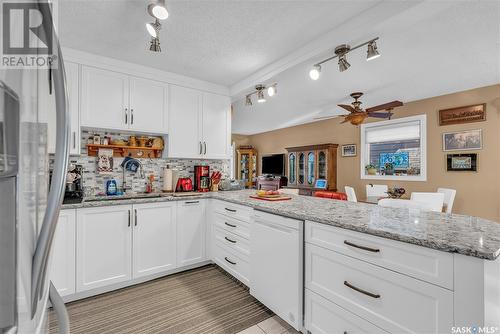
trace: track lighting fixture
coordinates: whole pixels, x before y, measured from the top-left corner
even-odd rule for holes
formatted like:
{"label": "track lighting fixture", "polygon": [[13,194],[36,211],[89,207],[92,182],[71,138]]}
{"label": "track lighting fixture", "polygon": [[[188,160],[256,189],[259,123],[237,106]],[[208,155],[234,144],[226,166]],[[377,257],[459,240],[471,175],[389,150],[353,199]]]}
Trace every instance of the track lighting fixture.
{"label": "track lighting fixture", "polygon": [[265,90],[266,91],[267,89],[267,95],[270,97],[275,96],[277,93],[277,83],[267,86],[260,84],[255,86],[255,91],[254,91],[250,93],[245,96],[245,105],[248,106],[252,106],[253,104],[252,99],[252,95],[257,95],[257,101],[258,103],[262,103],[266,102]]}
{"label": "track lighting fixture", "polygon": [[345,71],[351,66],[347,60],[347,54],[354,50],[364,46],[368,44],[367,51],[367,60],[371,60],[379,57],[380,55],[377,48],[376,41],[380,38],[377,37],[364,43],[358,45],[352,48],[346,44],[342,44],[336,47],[334,51],[335,52],[335,56],[330,57],[319,62],[313,65],[313,68],[310,70],[309,75],[312,80],[318,80],[321,72],[321,65],[333,59],[338,58],[338,64],[340,73],[341,72]]}
{"label": "track lighting fixture", "polygon": [[152,38],[150,44],[149,50],[155,52],[161,52],[159,37],[159,33],[161,29],[161,24],[159,20],[165,20],[168,16],[168,12],[165,4],[165,0],[155,0],[147,6],[147,10],[150,15],[155,18],[155,22],[146,24],[146,28],[148,32]]}
{"label": "track lighting fixture", "polygon": [[150,44],[150,46],[149,50],[155,52],[161,52],[160,42],[158,37],[152,37]]}
{"label": "track lighting fixture", "polygon": [[160,20],[164,20],[168,18],[169,14],[165,4],[165,0],[155,0],[155,1],[149,4],[148,7],[148,13],[152,16]]}
{"label": "track lighting fixture", "polygon": [[367,61],[369,61],[379,57],[380,55],[377,48],[376,41],[374,40],[368,44],[367,53]]}
{"label": "track lighting fixture", "polygon": [[309,75],[312,80],[318,80],[320,76],[321,70],[321,66],[319,65],[314,65],[312,69],[310,70]]}
{"label": "track lighting fixture", "polygon": [[157,18],[155,21],[155,22],[146,24],[146,28],[148,32],[153,38],[157,38],[161,29],[161,24]]}

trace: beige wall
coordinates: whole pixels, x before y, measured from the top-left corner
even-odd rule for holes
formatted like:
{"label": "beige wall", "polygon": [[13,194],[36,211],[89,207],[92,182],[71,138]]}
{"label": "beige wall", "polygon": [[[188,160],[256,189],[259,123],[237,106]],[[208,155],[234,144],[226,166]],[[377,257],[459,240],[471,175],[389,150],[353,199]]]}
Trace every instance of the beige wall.
{"label": "beige wall", "polygon": [[[458,190],[453,212],[477,216],[500,221],[500,180],[499,176],[500,138],[500,84],[467,91],[407,103],[402,107],[396,109],[394,118],[423,114],[427,114],[427,182],[360,180],[359,146],[360,136],[359,128],[349,124],[340,124],[341,118],[337,118],[268,132],[250,136],[233,135],[236,144],[251,144],[258,150],[259,154],[286,153],[285,147],[324,143],[349,144],[355,143],[358,147],[358,157],[341,157],[339,150],[337,178],[339,191],[342,191],[345,185],[354,186],[359,197],[365,197],[365,184],[376,183],[403,186],[409,194],[414,191],[435,191],[437,187],[448,187]],[[446,153],[442,151],[442,133],[447,132],[483,128],[483,149],[478,151],[478,172],[446,172]],[[438,126],[438,110],[480,103],[487,103],[487,120],[482,122],[445,126]]]}

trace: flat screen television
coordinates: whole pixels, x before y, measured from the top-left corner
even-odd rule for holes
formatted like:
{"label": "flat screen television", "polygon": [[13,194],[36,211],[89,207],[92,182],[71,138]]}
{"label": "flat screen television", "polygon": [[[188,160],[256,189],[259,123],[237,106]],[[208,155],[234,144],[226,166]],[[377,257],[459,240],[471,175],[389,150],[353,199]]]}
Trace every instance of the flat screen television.
{"label": "flat screen television", "polygon": [[279,176],[283,176],[284,174],[284,163],[285,155],[283,154],[276,154],[272,155],[262,156],[262,174],[264,175],[269,174]]}

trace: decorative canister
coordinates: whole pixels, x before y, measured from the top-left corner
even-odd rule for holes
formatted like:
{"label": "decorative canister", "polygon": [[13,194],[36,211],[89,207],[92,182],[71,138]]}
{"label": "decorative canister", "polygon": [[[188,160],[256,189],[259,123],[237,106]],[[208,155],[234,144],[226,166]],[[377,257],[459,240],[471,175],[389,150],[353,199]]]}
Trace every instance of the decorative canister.
{"label": "decorative canister", "polygon": [[130,136],[129,139],[129,146],[133,146],[134,147],[138,146],[137,141],[137,140],[136,136]]}

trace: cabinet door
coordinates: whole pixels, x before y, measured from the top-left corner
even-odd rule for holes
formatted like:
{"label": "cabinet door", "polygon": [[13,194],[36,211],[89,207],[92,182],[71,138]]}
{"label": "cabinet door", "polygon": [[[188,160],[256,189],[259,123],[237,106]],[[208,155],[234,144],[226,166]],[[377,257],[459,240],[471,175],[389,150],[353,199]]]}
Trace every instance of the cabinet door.
{"label": "cabinet door", "polygon": [[174,269],[176,264],[176,232],[175,215],[176,203],[151,203],[134,205],[133,260],[133,277],[136,278],[149,275],[167,270]]}
{"label": "cabinet door", "polygon": [[132,241],[131,206],[118,206],[82,209],[77,211],[77,292],[83,291],[108,285],[125,281],[131,279],[131,259]]}
{"label": "cabinet door", "polygon": [[195,158],[200,157],[203,149],[201,141],[201,114],[200,109],[201,97],[201,93],[196,90],[173,85],[169,85],[169,135],[168,142],[169,148],[168,157],[185,158]]}
{"label": "cabinet door", "polygon": [[[70,154],[76,155],[80,154],[80,141],[79,88],[79,65],[75,63],[65,62],[66,82],[66,88],[68,95],[68,104],[70,116],[70,125],[71,129],[70,136]],[[48,138],[47,140],[49,153],[55,153],[56,137],[56,118],[55,95],[54,88],[51,95],[46,90],[47,84],[39,85],[39,104],[40,122],[47,123],[47,132]],[[39,80],[48,81],[48,71],[39,71]]]}
{"label": "cabinet door", "polygon": [[116,72],[104,70],[86,66],[82,66],[81,113],[81,125],[92,127],[112,129],[129,129],[130,117],[128,108],[129,100],[129,76]]}
{"label": "cabinet door", "polygon": [[148,132],[167,133],[167,100],[168,86],[160,82],[133,77],[130,77],[130,127],[134,130]]}
{"label": "cabinet door", "polygon": [[177,265],[180,267],[204,261],[206,259],[205,254],[205,225],[204,202],[199,200],[188,201],[178,202],[177,213]]}
{"label": "cabinet door", "polygon": [[230,101],[229,97],[208,93],[203,94],[203,115],[202,119],[203,147],[203,153],[204,157],[212,159],[222,159],[229,158],[230,152],[229,148],[230,144]]}
{"label": "cabinet door", "polygon": [[62,210],[60,213],[51,253],[52,255],[50,274],[50,279],[61,296],[69,295],[75,293],[75,251],[76,244],[75,240],[76,236],[76,210],[72,209],[73,210]]}

